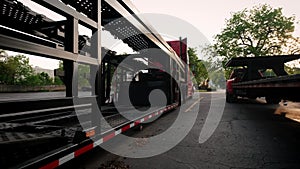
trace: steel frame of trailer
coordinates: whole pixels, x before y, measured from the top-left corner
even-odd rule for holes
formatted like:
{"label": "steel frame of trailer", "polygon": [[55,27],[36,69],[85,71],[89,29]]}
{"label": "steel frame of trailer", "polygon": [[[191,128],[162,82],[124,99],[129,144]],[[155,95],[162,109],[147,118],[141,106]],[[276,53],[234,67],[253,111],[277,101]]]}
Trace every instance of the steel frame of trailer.
{"label": "steel frame of trailer", "polygon": [[[61,1],[57,0],[31,0],[33,1],[65,17],[66,17],[64,47],[63,49],[52,42],[18,31],[13,31],[4,26],[0,26],[0,42],[6,42],[0,44],[0,48],[45,57],[63,60],[64,68],[64,74],[66,89],[66,97],[61,99],[20,101],[8,104],[9,107],[24,104],[29,104],[33,103],[31,108],[44,110],[45,106],[38,106],[39,103],[46,102],[50,103],[52,107],[61,107],[62,102],[66,106],[70,106],[73,99],[78,99],[87,102],[95,97],[98,101],[91,104],[101,104],[103,102],[102,98],[105,98],[104,91],[105,88],[101,82],[102,76],[102,65],[101,40],[102,16],[108,14],[101,10],[104,4],[109,6],[122,17],[128,17],[138,13],[132,3],[128,0],[111,0],[93,1],[93,10],[89,11],[89,16],[73,9],[69,6]],[[91,120],[96,132],[96,142],[87,139],[77,144],[73,144],[62,147],[61,151],[45,154],[22,164],[17,168],[54,168],[92,149],[96,146],[103,143],[137,125],[154,117],[171,110],[179,106],[180,102],[175,102],[137,119],[132,122],[126,123],[102,135],[96,127],[98,122]],[[146,22],[137,16],[134,16],[134,20],[127,20],[136,29],[142,33],[141,37],[147,40],[151,47],[159,48],[171,57],[168,64],[170,69],[175,71],[171,72],[177,80],[182,81],[182,73],[186,69],[183,64],[168,44],[159,35],[154,33],[154,29]],[[92,87],[92,96],[84,98],[78,98],[77,81],[73,82],[73,77],[78,75],[78,63],[88,64],[92,70],[98,71],[95,79],[95,83]],[[91,29],[94,35],[92,41],[92,46],[91,57],[85,56],[79,53],[78,40],[78,28],[79,24]],[[17,108],[13,111],[22,111]],[[170,84],[175,85],[173,81]]]}
{"label": "steel frame of trailer", "polygon": [[[238,70],[243,70],[247,75],[242,81],[238,82],[231,83],[234,95],[241,96],[251,97],[255,98],[256,97],[277,98],[276,103],[280,99],[298,101],[300,99],[298,94],[300,90],[300,74],[292,75],[288,75],[284,68],[284,63],[295,60],[300,58],[300,55],[294,55],[281,55],[267,56],[239,58],[233,58],[226,63],[225,67],[242,67]],[[272,77],[260,77],[259,72],[260,69],[271,69],[277,75]],[[230,97],[230,94],[227,95]]]}

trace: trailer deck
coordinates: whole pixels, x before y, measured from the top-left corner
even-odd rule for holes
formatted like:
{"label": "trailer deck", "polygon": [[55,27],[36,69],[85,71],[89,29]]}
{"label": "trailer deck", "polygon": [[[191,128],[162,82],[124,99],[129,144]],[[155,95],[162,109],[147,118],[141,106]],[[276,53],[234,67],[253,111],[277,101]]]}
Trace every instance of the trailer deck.
{"label": "trailer deck", "polygon": [[[119,134],[124,132],[131,128],[142,124],[149,121],[149,120],[173,109],[179,105],[174,104],[166,107],[155,107],[142,112],[137,117],[136,113],[129,110],[121,114],[110,111],[108,116],[104,116],[101,120],[101,134],[97,136],[97,141],[94,142],[84,135],[91,133],[90,139],[94,137],[91,131],[89,132],[84,132],[77,119],[74,111],[67,113],[69,116],[62,115],[51,118],[48,117],[47,120],[36,120],[37,115],[34,113],[29,115],[35,118],[30,118],[28,113],[25,122],[24,118],[16,119],[12,122],[0,122],[0,146],[2,150],[10,150],[1,152],[5,153],[1,157],[0,165],[4,167],[10,167],[15,164],[28,162],[32,157],[36,157],[43,154],[44,155],[48,153],[49,155],[48,159],[55,154],[47,152],[50,150],[57,152],[66,152],[61,154],[62,155],[72,150],[79,152],[81,145],[89,143],[95,146],[107,141]],[[83,109],[78,113],[82,113],[82,116],[90,114],[91,109]],[[28,166],[32,166],[34,163],[38,163],[41,161],[34,161]],[[18,149],[22,149],[24,151],[18,151]],[[23,167],[23,164],[18,167]],[[108,110],[112,109],[110,106]],[[48,114],[52,116],[54,114]],[[78,147],[76,151],[76,147]]]}
{"label": "trailer deck", "polygon": [[233,84],[234,87],[237,88],[290,88],[288,87],[299,88],[300,86],[300,75],[298,74],[294,75],[292,75],[275,77],[271,77],[263,79],[253,80],[251,81],[241,82]]}
{"label": "trailer deck", "polygon": [[[300,55],[282,55],[278,56],[265,56],[259,57],[237,58],[232,59],[226,63],[226,67],[239,67],[233,71],[231,79],[227,81],[227,101],[230,102],[234,101],[238,96],[253,98],[260,97],[266,97],[267,102],[272,103],[278,103],[281,99],[298,101],[300,98],[298,94],[300,91],[300,74],[292,75],[288,75],[284,68],[284,63],[295,60],[300,58]],[[267,70],[273,71],[273,76],[266,76],[261,73]]]}

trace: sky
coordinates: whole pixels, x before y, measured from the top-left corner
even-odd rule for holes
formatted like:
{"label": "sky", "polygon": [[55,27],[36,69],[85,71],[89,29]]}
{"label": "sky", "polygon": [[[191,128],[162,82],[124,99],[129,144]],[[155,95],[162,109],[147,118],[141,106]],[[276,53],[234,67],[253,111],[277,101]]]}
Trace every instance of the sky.
{"label": "sky", "polygon": [[[300,0],[210,0],[206,1],[194,0],[132,0],[133,3],[141,13],[159,13],[171,15],[177,17],[186,21],[195,26],[199,31],[203,33],[206,38],[212,43],[213,41],[213,36],[221,32],[225,25],[225,19],[229,19],[232,13],[242,10],[246,8],[251,8],[256,5],[263,4],[268,4],[275,8],[282,7],[284,16],[296,16],[296,20],[300,20]],[[297,33],[300,37],[299,25],[297,25]]]}
{"label": "sky", "polygon": [[[231,14],[234,12],[240,11],[246,8],[250,8],[256,5],[263,4],[268,4],[275,8],[282,7],[283,9],[283,14],[286,16],[296,16],[296,21],[300,21],[300,1],[294,0],[211,0],[207,1],[193,0],[131,0],[132,2],[141,13],[149,13],[164,14],[172,16],[180,19],[194,26],[198,31],[202,33],[208,43],[213,43],[213,37],[221,31],[225,24],[225,20],[230,18]],[[55,60],[37,58],[37,57],[30,56],[30,64],[39,66],[48,69],[52,69],[57,68],[58,64]],[[50,18],[54,20],[61,20],[65,18],[61,16],[51,13],[44,8],[35,5],[32,1],[28,0],[18,0],[38,12],[46,14]],[[300,27],[299,23],[296,27],[296,32],[295,36],[300,36]],[[200,47],[195,42],[191,44],[191,47]],[[89,32],[83,29],[85,28],[80,28],[82,32]],[[148,21],[151,23],[153,22],[153,18]],[[157,23],[153,23],[154,26],[159,24]],[[159,28],[156,29],[160,32]],[[169,26],[167,22],[166,26]],[[13,55],[14,53],[8,53]]]}

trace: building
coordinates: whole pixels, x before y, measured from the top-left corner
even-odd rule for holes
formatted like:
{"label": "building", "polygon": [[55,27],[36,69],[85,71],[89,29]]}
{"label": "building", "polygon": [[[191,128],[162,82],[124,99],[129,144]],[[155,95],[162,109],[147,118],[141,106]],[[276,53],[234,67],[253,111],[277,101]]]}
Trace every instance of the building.
{"label": "building", "polygon": [[54,77],[54,70],[42,68],[38,66],[36,66],[32,69],[34,69],[35,73],[40,73],[44,72],[48,74],[50,78],[54,79],[55,75]]}

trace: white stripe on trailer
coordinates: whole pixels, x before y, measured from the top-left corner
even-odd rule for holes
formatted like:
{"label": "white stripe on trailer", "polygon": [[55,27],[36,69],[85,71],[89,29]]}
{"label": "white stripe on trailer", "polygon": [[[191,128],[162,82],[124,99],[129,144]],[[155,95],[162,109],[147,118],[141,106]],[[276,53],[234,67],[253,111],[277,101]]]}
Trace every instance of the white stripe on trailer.
{"label": "white stripe on trailer", "polygon": [[93,143],[93,147],[99,146],[99,145],[103,143],[103,138],[102,138],[97,141]]}
{"label": "white stripe on trailer", "polygon": [[[50,163],[49,163],[42,167],[40,168],[55,168],[69,161],[86,152],[103,143],[105,138],[107,141],[119,134],[122,133],[122,128],[92,143],[93,144],[91,148],[90,145],[92,144],[90,144],[75,151],[61,158],[58,159],[60,160],[55,160]],[[177,103],[176,105],[168,106],[148,116],[148,119],[158,115],[164,112],[177,106],[179,105]],[[130,128],[134,127],[136,123],[141,123],[145,121],[145,119],[147,116],[130,124],[129,125]],[[77,153],[76,157],[75,154],[75,153]],[[124,126],[123,128],[125,128]]]}
{"label": "white stripe on trailer", "polygon": [[135,123],[131,123],[130,125],[130,129],[131,128],[135,126]]}
{"label": "white stripe on trailer", "polygon": [[59,159],[59,165],[61,165],[65,163],[66,162],[67,162],[72,159],[76,157],[75,156],[74,152],[71,153]]}
{"label": "white stripe on trailer", "polygon": [[122,129],[118,129],[120,130],[115,131],[115,136],[120,134],[121,132],[122,134]]}

